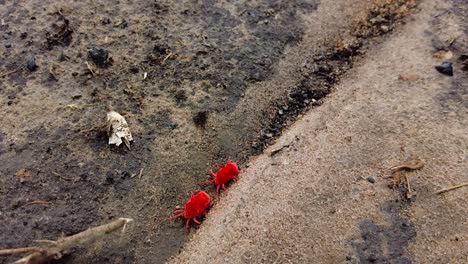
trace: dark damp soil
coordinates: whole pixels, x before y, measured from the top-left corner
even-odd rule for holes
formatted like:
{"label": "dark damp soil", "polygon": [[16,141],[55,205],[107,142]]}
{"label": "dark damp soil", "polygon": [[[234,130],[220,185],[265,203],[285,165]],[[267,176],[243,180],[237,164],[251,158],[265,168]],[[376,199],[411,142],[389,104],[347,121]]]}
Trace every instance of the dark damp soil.
{"label": "dark damp soil", "polygon": [[[217,162],[224,162],[230,158],[242,165],[251,156],[258,153],[305,109],[321,103],[341,74],[351,67],[354,56],[359,54],[368,43],[367,38],[383,34],[380,24],[360,25],[353,44],[345,47],[326,47],[304,66],[303,78],[296,87],[287,87],[290,97],[269,103],[267,108],[244,109],[248,112],[257,112],[262,120],[248,128],[236,126],[229,117],[251,84],[268,80],[274,73],[273,68],[284,56],[284,49],[301,41],[305,26],[301,16],[315,11],[320,1],[310,0],[281,1],[277,0],[235,1],[132,1],[0,1],[1,32],[0,49],[0,114],[2,118],[0,130],[0,249],[28,246],[36,239],[55,239],[63,235],[69,235],[120,217],[134,218],[135,222],[126,235],[107,242],[99,242],[91,249],[76,248],[80,254],[71,254],[62,259],[61,263],[161,263],[179,251],[187,238],[182,221],[169,221],[168,217],[177,206],[182,206],[191,192],[199,189],[196,183],[207,178],[207,171]],[[108,145],[105,129],[105,113],[109,106],[126,117],[135,139],[130,150]],[[390,15],[385,21],[392,27],[397,17]],[[1,258],[0,263],[8,263],[16,258]],[[214,188],[206,187],[207,191],[214,195]]]}

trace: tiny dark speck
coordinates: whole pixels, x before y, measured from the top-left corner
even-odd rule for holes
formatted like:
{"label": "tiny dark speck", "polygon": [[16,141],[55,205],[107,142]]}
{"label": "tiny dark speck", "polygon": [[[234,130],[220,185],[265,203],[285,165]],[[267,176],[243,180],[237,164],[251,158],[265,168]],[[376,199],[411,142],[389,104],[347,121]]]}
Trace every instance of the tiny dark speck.
{"label": "tiny dark speck", "polygon": [[374,182],[375,184],[375,178],[371,176],[369,176],[368,178],[367,176],[367,181],[373,184]]}

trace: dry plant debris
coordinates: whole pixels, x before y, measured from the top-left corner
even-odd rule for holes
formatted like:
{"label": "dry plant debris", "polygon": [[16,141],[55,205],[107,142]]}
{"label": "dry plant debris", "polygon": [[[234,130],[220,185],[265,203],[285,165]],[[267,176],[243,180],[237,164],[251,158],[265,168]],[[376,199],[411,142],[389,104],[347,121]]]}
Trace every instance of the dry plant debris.
{"label": "dry plant debris", "polygon": [[[402,182],[402,176],[401,172],[405,170],[415,170],[420,169],[424,167],[424,161],[423,161],[419,159],[413,159],[404,162],[400,165],[390,168],[392,174],[388,177],[393,179],[393,186],[400,186]],[[410,200],[415,193],[411,188],[408,176],[404,174],[404,180],[406,183],[406,197]]]}
{"label": "dry plant debris", "polygon": [[15,264],[38,264],[47,263],[50,261],[59,259],[64,255],[68,253],[77,246],[92,242],[105,235],[122,228],[122,232],[124,232],[127,224],[134,220],[127,218],[119,218],[113,222],[89,229],[77,234],[59,239],[55,241],[47,240],[36,240],[35,243],[42,243],[44,246],[34,247],[30,247],[0,250],[0,256],[5,255],[11,255],[25,253],[31,253],[13,263]]}
{"label": "dry plant debris", "polygon": [[109,138],[109,144],[114,144],[118,146],[123,142],[129,150],[130,148],[130,143],[133,139],[127,122],[123,116],[118,113],[114,111],[109,111],[107,114],[107,119],[108,125],[107,130]]}
{"label": "dry plant debris", "polygon": [[436,194],[440,194],[450,191],[463,187],[468,186],[468,182],[467,182],[453,186],[441,189],[437,191],[436,190]]}

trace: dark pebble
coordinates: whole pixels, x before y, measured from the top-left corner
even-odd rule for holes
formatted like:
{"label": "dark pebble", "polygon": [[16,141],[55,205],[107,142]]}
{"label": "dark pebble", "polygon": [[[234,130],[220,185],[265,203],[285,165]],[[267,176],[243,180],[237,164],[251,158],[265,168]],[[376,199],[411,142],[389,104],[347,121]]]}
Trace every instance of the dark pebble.
{"label": "dark pebble", "polygon": [[28,36],[27,32],[23,32],[20,34],[20,38],[22,39],[24,39]]}
{"label": "dark pebble", "polygon": [[38,67],[36,63],[35,58],[34,56],[30,56],[32,57],[28,57],[27,60],[26,65],[27,69],[31,71],[35,71]]}
{"label": "dark pebble", "polygon": [[105,67],[109,65],[110,65],[109,51],[103,48],[101,48],[93,47],[92,49],[88,51],[88,56],[97,66],[101,67]]}
{"label": "dark pebble", "polygon": [[375,178],[371,176],[369,176],[368,178],[367,176],[367,181],[373,184],[374,182],[375,184]]}
{"label": "dark pebble", "polygon": [[10,43],[6,43],[8,44],[5,44],[5,48],[11,48],[11,44]]}
{"label": "dark pebble", "polygon": [[449,76],[453,76],[453,67],[451,62],[444,62],[440,65],[435,66],[435,69],[439,72],[445,75]]}
{"label": "dark pebble", "polygon": [[75,94],[77,95],[73,95],[72,98],[74,100],[80,99],[82,96],[81,94]]}
{"label": "dark pebble", "polygon": [[129,69],[131,73],[135,74],[139,73],[139,69],[136,67],[132,67]]}

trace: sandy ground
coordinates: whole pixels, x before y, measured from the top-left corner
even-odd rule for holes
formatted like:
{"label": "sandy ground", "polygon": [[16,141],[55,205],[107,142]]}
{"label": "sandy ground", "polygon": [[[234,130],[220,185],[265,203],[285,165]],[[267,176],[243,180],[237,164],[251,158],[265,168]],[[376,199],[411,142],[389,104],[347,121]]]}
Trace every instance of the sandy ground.
{"label": "sandy ground", "polygon": [[[438,195],[434,194],[438,189],[468,181],[467,144],[467,72],[463,68],[461,55],[467,52],[467,39],[466,2],[427,0],[421,3],[419,13],[387,41],[369,51],[357,67],[350,71],[323,105],[308,112],[263,154],[252,160],[250,166],[244,170],[238,183],[231,186],[178,256],[171,263],[468,263],[468,187]],[[419,158],[425,161],[423,169],[405,172],[415,193],[411,200],[405,197],[405,186],[390,188],[389,168],[412,158]],[[444,59],[454,62],[454,77],[449,77],[441,74],[433,68],[442,61],[432,55],[441,47],[453,53]],[[413,75],[409,80],[399,80],[399,74]],[[279,148],[283,149],[271,157],[268,153]]]}
{"label": "sandy ground", "polygon": [[[466,238],[462,228],[466,223],[466,188],[439,196],[433,195],[434,190],[466,180],[466,131],[467,87],[466,66],[468,17],[465,0],[439,1],[427,0],[414,10],[414,0],[275,0],[93,1],[48,0],[0,1],[0,210],[0,249],[34,245],[34,239],[53,239],[108,222],[118,217],[129,217],[135,220],[126,233],[110,236],[84,247],[78,247],[61,259],[58,263],[163,263],[180,252],[187,240],[189,245],[172,261],[191,263],[317,262],[446,263],[466,260]],[[243,171],[240,182],[229,186],[229,191],[211,211],[198,230],[192,225],[190,234],[186,236],[183,220],[168,221],[174,209],[183,205],[193,191],[200,190],[197,182],[207,179],[209,169],[229,159],[237,160]],[[107,105],[126,116],[135,139],[130,150],[108,146],[104,126]],[[408,173],[417,195],[409,201],[403,197],[404,186],[389,189],[388,168],[412,157],[426,160],[424,169]],[[433,68],[443,61],[432,57],[436,50],[451,50],[455,71],[454,77],[443,76]],[[97,47],[106,49],[112,59],[101,65],[88,52]],[[253,159],[298,119],[296,123],[262,156]],[[419,80],[407,81],[397,80],[400,73],[417,74]],[[289,146],[270,158],[267,152],[285,145]],[[207,186],[202,188],[215,198],[215,187]],[[0,263],[9,263],[18,256],[0,258]],[[38,68],[27,69],[32,57]]]}

